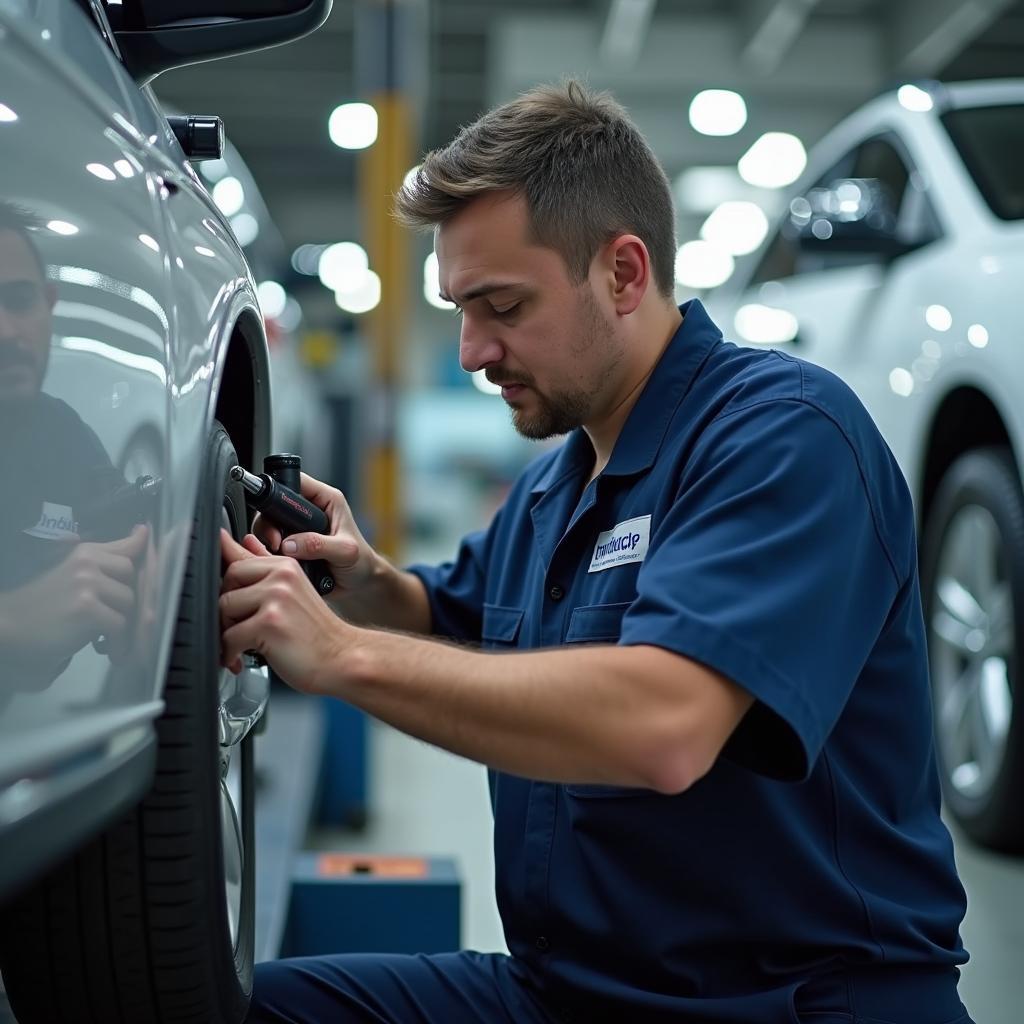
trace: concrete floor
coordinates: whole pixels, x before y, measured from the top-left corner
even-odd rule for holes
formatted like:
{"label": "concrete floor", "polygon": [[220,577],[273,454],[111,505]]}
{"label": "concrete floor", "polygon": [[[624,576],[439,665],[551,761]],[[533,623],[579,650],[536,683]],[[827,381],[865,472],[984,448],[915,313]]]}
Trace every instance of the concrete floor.
{"label": "concrete floor", "polygon": [[[456,857],[464,884],[463,941],[466,947],[487,951],[505,949],[493,897],[493,860],[491,852],[491,819],[484,769],[375,724],[371,728],[371,825],[360,835],[340,830],[319,830],[310,839],[311,847],[358,852],[447,855]],[[962,935],[972,958],[963,971],[961,995],[977,1024],[1019,1024],[1024,1018],[1024,859],[1015,860],[980,851],[955,834],[958,863],[970,904]]]}

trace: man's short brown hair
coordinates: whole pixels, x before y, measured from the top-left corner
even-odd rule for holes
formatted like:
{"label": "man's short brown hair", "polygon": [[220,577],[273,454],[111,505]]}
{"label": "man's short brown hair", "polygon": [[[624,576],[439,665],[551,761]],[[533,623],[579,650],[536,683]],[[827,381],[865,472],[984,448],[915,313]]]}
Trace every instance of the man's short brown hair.
{"label": "man's short brown hair", "polygon": [[489,192],[507,191],[524,196],[529,213],[532,241],[561,253],[573,281],[583,282],[598,248],[620,234],[635,234],[647,245],[657,289],[666,298],[673,294],[675,247],[674,217],[668,179],[651,150],[622,107],[606,93],[594,93],[572,79],[560,86],[540,86],[489,112],[462,130],[448,146],[428,153],[414,179],[397,193],[394,213],[405,226],[423,229],[443,224],[474,199]]}

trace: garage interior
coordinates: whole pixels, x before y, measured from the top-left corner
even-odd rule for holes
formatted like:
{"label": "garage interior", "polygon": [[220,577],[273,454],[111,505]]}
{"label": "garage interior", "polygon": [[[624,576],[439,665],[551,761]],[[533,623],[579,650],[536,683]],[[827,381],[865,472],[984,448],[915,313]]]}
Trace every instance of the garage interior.
{"label": "garage interior", "polygon": [[[399,564],[450,559],[460,537],[486,524],[538,446],[516,436],[492,387],[458,369],[459,324],[437,292],[437,265],[430,235],[396,237],[388,221],[389,193],[376,182],[375,145],[413,168],[423,152],[443,145],[484,111],[536,85],[572,76],[613,94],[633,116],[672,182],[678,244],[706,246],[708,217],[725,202],[757,207],[752,244],[735,250],[708,278],[705,250],[689,250],[700,265],[690,273],[677,261],[676,298],[725,302],[732,277],[762,258],[764,241],[789,212],[789,192],[818,144],[843,119],[879,95],[907,86],[936,97],[945,83],[1024,79],[1024,0],[367,0],[337,0],[324,26],[291,44],[167,71],[152,86],[168,114],[213,115],[224,120],[225,158],[194,163],[235,233],[252,269],[267,325],[273,387],[274,451],[298,452],[305,471],[344,490],[370,540]],[[375,950],[389,942],[505,951],[494,895],[492,817],[485,770],[323,698],[301,697],[277,683],[256,746],[256,961],[358,943],[366,934],[337,922],[380,918]],[[1024,856],[985,848],[947,815],[968,900],[961,996],[977,1024],[1018,1024],[1024,993]],[[402,120],[382,116],[368,144],[333,142],[328,127],[341,105],[374,102],[384,73],[373,61],[381,12],[394,20],[393,86]],[[737,169],[755,142],[768,131],[799,139],[798,167],[777,184]],[[726,90],[743,98],[738,129],[698,131],[691,102],[706,90]],[[376,270],[376,292],[337,294],[335,279],[324,281],[324,254],[339,242],[350,248],[331,250],[343,270]],[[385,303],[395,296],[395,333],[379,348],[381,290]],[[977,429],[989,445],[1008,432],[985,425],[973,406],[963,430]],[[381,264],[364,262],[383,241],[398,247]],[[0,1024],[18,1024],[0,992]]]}

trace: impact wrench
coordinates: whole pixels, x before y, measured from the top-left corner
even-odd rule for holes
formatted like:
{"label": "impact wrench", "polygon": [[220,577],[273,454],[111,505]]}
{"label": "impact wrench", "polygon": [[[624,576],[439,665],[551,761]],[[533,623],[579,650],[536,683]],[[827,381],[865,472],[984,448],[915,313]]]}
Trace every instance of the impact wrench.
{"label": "impact wrench", "polygon": [[[234,466],[230,471],[231,478],[241,483],[246,493],[246,501],[282,532],[283,538],[295,533],[312,532],[326,535],[330,533],[329,519],[323,511],[281,480],[280,475],[286,475],[298,486],[299,464],[298,456],[274,455],[265,458],[264,467],[268,471],[258,475],[249,472],[240,466]],[[301,562],[305,572],[319,594],[327,596],[334,588],[335,582],[324,560],[308,560]]]}

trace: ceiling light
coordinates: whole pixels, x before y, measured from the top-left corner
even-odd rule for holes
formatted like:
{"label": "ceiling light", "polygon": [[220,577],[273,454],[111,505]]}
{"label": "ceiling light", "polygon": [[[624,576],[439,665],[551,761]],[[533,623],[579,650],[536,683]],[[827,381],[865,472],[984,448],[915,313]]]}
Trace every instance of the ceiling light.
{"label": "ceiling light", "polygon": [[247,213],[242,213],[230,219],[230,226],[239,245],[244,248],[254,242],[259,233],[259,223],[254,215]]}
{"label": "ceiling light", "polygon": [[278,319],[284,310],[288,299],[287,293],[281,284],[272,280],[267,280],[257,285],[257,295],[260,307],[265,317],[269,319]]}
{"label": "ceiling light", "polygon": [[711,243],[704,241],[691,241],[680,247],[677,253],[675,263],[675,277],[677,282],[686,287],[698,289],[708,289],[716,287],[725,282],[732,275],[735,265],[732,256]]}
{"label": "ceiling light", "polygon": [[8,106],[6,104],[0,103],[0,122],[13,122],[18,120],[18,115]]}
{"label": "ceiling light", "polygon": [[341,148],[352,150],[360,150],[371,146],[376,140],[378,132],[378,116],[374,106],[364,103],[347,103],[336,107],[329,117],[329,135],[333,143]]}
{"label": "ceiling light", "polygon": [[371,270],[366,270],[359,281],[352,287],[335,291],[335,300],[340,309],[355,314],[361,314],[371,311],[379,304],[381,296],[381,282],[379,276]]}
{"label": "ceiling light", "polygon": [[727,90],[710,89],[698,93],[691,102],[689,109],[689,119],[693,128],[700,133],[711,136],[732,136],[743,128],[747,119],[746,105],[741,95],[733,91]]}
{"label": "ceiling light", "polygon": [[450,310],[456,308],[454,303],[444,299],[440,295],[439,272],[439,266],[437,254],[432,251],[425,259],[423,271],[423,291],[426,301],[437,309]]}
{"label": "ceiling light", "polygon": [[219,159],[207,160],[201,161],[199,165],[200,172],[209,182],[217,182],[226,176],[229,171],[228,165],[224,159]]}
{"label": "ceiling light", "polygon": [[211,258],[215,258],[217,253],[205,246],[198,245],[194,246],[194,250],[197,254]]}
{"label": "ceiling light", "polygon": [[977,348],[985,348],[989,341],[989,332],[982,324],[973,324],[969,326],[967,333],[968,339],[971,345]]}
{"label": "ceiling light", "polygon": [[367,253],[363,247],[354,242],[346,241],[328,246],[321,254],[318,261],[317,273],[324,286],[334,291],[344,288],[350,283],[357,283],[368,270],[369,264]]}
{"label": "ceiling light", "polygon": [[903,397],[908,397],[914,391],[914,379],[912,374],[904,368],[897,367],[892,370],[889,376],[889,381],[890,389],[896,394]]}
{"label": "ceiling light", "polygon": [[491,383],[486,377],[486,369],[480,369],[471,373],[471,378],[474,385],[478,390],[487,395],[500,395],[502,390],[501,386]]}
{"label": "ceiling light", "polygon": [[949,309],[941,305],[936,304],[928,306],[925,312],[925,318],[926,322],[931,329],[940,332],[948,331],[951,327],[953,322],[953,318]]}
{"label": "ceiling light", "polygon": [[119,159],[112,165],[119,175],[125,178],[130,178],[137,172],[130,161],[126,159]]}
{"label": "ceiling light", "polygon": [[288,332],[293,332],[298,329],[302,321],[303,316],[301,307],[297,301],[292,297],[288,296],[284,308],[277,319],[279,327]]}
{"label": "ceiling light", "polygon": [[749,184],[764,188],[778,188],[787,186],[797,180],[805,168],[807,160],[803,144],[796,136],[786,133],[770,132],[762,135],[740,159],[737,166],[741,177]]}
{"label": "ceiling light", "polygon": [[52,220],[45,226],[50,230],[55,233],[60,235],[69,236],[79,233],[79,228],[73,224],[60,220]]}
{"label": "ceiling light", "polygon": [[737,333],[745,342],[756,344],[779,344],[791,342],[798,336],[798,320],[790,311],[759,304],[745,304],[738,309],[734,319],[734,326]]}
{"label": "ceiling light", "polygon": [[913,112],[926,112],[932,110],[934,105],[933,99],[927,92],[915,85],[905,84],[897,92],[897,98],[900,104],[906,109]]}
{"label": "ceiling light", "polygon": [[244,204],[244,191],[241,182],[235,176],[229,176],[218,181],[214,186],[212,192],[212,197],[215,203],[225,216],[230,217],[239,212]]}
{"label": "ceiling light", "polygon": [[157,241],[151,236],[147,234],[140,234],[137,239],[148,248],[155,252],[160,253],[160,247]]}
{"label": "ceiling light", "polygon": [[110,181],[116,180],[117,176],[113,170],[105,165],[100,163],[91,163],[86,166],[86,170],[101,180]]}
{"label": "ceiling light", "polygon": [[706,220],[700,230],[701,237],[734,256],[744,255],[753,252],[760,246],[767,234],[769,225],[766,215],[757,204],[745,201],[727,201],[720,204]]}
{"label": "ceiling light", "polygon": [[734,198],[746,188],[737,171],[735,165],[727,166],[694,166],[680,173],[675,180],[673,188],[678,208],[683,211],[708,214],[723,202]]}

